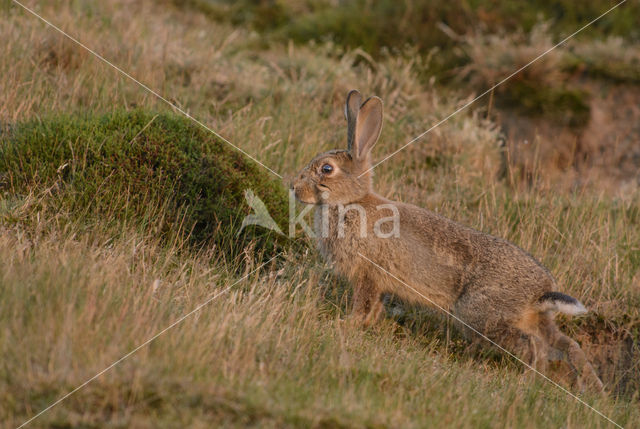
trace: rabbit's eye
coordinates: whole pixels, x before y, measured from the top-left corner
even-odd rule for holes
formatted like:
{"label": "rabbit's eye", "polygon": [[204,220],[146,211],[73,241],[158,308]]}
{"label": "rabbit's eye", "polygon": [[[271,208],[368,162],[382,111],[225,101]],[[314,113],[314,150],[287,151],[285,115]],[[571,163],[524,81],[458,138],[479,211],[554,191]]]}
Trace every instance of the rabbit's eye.
{"label": "rabbit's eye", "polygon": [[324,164],[321,168],[322,172],[326,174],[328,174],[332,172],[333,171],[333,167],[329,164]]}

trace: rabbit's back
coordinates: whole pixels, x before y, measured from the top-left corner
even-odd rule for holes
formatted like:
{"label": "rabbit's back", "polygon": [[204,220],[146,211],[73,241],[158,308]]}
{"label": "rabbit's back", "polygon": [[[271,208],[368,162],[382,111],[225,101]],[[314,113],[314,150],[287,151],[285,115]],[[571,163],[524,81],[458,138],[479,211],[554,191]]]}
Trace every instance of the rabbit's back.
{"label": "rabbit's back", "polygon": [[[412,205],[400,204],[402,230],[413,247],[412,255],[423,255],[426,259],[433,258],[433,262],[427,265],[428,270],[455,270],[454,282],[447,285],[440,284],[450,290],[452,304],[468,293],[481,293],[497,307],[508,304],[517,313],[521,307],[532,303],[545,293],[554,289],[555,281],[549,271],[532,256],[522,249],[509,241],[475,230],[432,212]],[[421,272],[420,277],[426,278]]]}

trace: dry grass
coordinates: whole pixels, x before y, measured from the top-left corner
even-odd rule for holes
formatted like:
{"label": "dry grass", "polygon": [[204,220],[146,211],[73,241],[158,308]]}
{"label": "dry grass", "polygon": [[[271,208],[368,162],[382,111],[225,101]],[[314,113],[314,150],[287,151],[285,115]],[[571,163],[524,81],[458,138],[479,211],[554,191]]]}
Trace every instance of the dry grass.
{"label": "dry grass", "polygon": [[[296,264],[293,256],[286,256],[240,283],[230,291],[35,421],[36,428],[44,425],[127,426],[205,426],[213,424],[276,426],[421,426],[430,422],[453,427],[525,426],[530,427],[568,425],[602,427],[605,421],[595,419],[587,408],[549,385],[521,376],[514,365],[447,354],[438,334],[425,334],[387,322],[370,332],[355,329],[340,319],[345,307],[341,292],[334,293],[313,257],[306,257],[306,264]],[[208,254],[182,256],[160,247],[150,238],[131,236],[128,241],[101,243],[99,238],[43,237],[33,243],[20,238],[16,232],[4,230],[0,243],[0,255],[3,259],[1,313],[3,317],[2,353],[4,362],[0,416],[6,427],[14,427],[234,281]],[[610,400],[584,397],[596,407],[623,424],[638,418],[636,409]]]}
{"label": "dry grass", "polygon": [[[227,425],[231,426],[466,427],[606,427],[607,422],[556,388],[523,376],[518,366],[504,360],[472,355],[451,341],[447,326],[411,313],[405,326],[389,320],[367,332],[343,322],[350,295],[311,251],[283,255],[190,318],[34,422],[34,426],[59,425],[158,427]],[[393,151],[465,102],[458,93],[445,96],[415,75],[417,56],[389,55],[375,61],[359,50],[345,52],[330,44],[263,46],[257,34],[210,21],[196,13],[156,2],[113,1],[107,2],[38,2],[37,11],[279,172],[290,175],[316,152],[344,144],[343,96],[349,88],[358,87],[365,94],[376,93],[385,100],[386,122],[377,156]],[[30,210],[30,196],[15,200],[3,194],[0,214],[17,220],[0,229],[0,343],[3,357],[0,381],[0,419],[7,427],[17,425],[240,277],[218,252],[193,252],[178,241],[171,246],[123,227],[118,239],[99,231],[82,231],[48,218],[29,226],[19,221],[21,213]],[[537,163],[529,170],[536,180],[523,181],[500,147],[500,129],[479,111],[460,114],[375,170],[380,193],[424,206],[482,230],[508,238],[541,259],[556,276],[563,290],[579,298],[596,312],[578,322],[564,321],[565,327],[581,340],[611,388],[626,395],[619,398],[584,398],[623,426],[640,420],[637,407],[638,311],[640,300],[640,196],[634,187],[620,199],[585,188],[575,193],[548,181],[546,168]],[[3,3],[0,9],[0,34],[5,50],[0,60],[0,123],[11,123],[56,112],[103,111],[140,106],[164,110],[162,102],[19,9]]]}
{"label": "dry grass", "polygon": [[[529,34],[524,34],[520,32],[512,33],[486,34],[482,33],[464,36],[464,48],[471,61],[460,73],[460,77],[471,76],[475,86],[494,85],[517,70],[523,67],[533,59],[552,48],[555,44],[552,36],[549,31],[550,24],[545,22],[535,25]],[[530,80],[543,83],[553,83],[562,79],[563,48],[551,51],[515,76],[516,80]],[[496,89],[500,91],[505,90],[505,85]]]}

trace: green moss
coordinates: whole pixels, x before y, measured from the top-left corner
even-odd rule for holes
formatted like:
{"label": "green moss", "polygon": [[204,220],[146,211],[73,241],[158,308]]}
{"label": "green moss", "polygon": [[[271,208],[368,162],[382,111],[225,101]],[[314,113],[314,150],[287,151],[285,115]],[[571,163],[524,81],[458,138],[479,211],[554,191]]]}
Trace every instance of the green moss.
{"label": "green moss", "polygon": [[265,202],[270,214],[282,228],[286,223],[288,207],[286,190],[270,173],[202,128],[185,118],[170,114],[157,114],[138,110],[131,112],[118,111],[101,116],[56,116],[15,125],[0,138],[0,189],[7,206],[36,188],[43,197],[37,199],[37,206],[49,216],[70,220],[89,228],[105,225],[122,229],[123,225],[135,226],[173,239],[177,234],[189,237],[190,242],[215,244],[230,255],[236,255],[246,246],[255,241],[262,250],[271,251],[286,241],[261,227],[249,227],[236,237],[243,218],[252,211],[245,202],[244,191],[250,189]]}

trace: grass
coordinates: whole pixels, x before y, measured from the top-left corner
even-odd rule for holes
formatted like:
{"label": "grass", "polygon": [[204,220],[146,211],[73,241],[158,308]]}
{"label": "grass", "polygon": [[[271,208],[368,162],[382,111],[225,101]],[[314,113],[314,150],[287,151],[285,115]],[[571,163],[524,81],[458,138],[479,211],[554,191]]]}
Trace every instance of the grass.
{"label": "grass", "polygon": [[[390,316],[379,326],[364,331],[344,321],[349,310],[350,290],[302,239],[261,270],[253,254],[272,255],[257,237],[245,236],[246,259],[234,258],[229,248],[196,238],[196,231],[227,244],[231,235],[216,228],[234,224],[211,217],[242,216],[247,213],[236,177],[262,191],[271,210],[287,210],[283,184],[137,86],[17,8],[3,3],[0,15],[4,55],[0,56],[0,187],[0,352],[0,419],[2,426],[15,427],[211,297],[236,283],[229,291],[34,421],[32,426],[139,427],[212,426],[311,427],[610,427],[607,421],[556,388],[523,372],[520,366],[502,355],[469,351],[447,321],[422,308],[406,307],[399,321]],[[472,68],[458,70],[461,88],[433,86],[423,74],[429,58],[410,47],[373,55],[365,49],[348,49],[333,41],[304,44],[284,43],[243,27],[210,19],[195,9],[162,2],[34,2],[37,11],[287,178],[319,151],[344,145],[343,95],[352,87],[385,100],[385,127],[374,157],[381,159],[468,101],[471,90],[493,80],[492,69],[509,71],[506,60],[490,64],[496,45],[480,39]],[[476,228],[509,239],[535,255],[555,274],[562,290],[582,300],[593,312],[584,318],[560,319],[563,329],[579,340],[611,391],[609,397],[580,397],[626,428],[637,423],[640,299],[640,195],[636,186],[611,188],[609,183],[592,180],[588,170],[562,169],[545,161],[549,147],[533,142],[533,156],[528,158],[484,109],[461,112],[377,168],[375,182],[380,194],[424,206]],[[533,70],[528,78],[557,86],[549,71],[565,79],[564,53]],[[525,35],[523,41],[508,40],[502,51],[513,52],[516,65],[535,41]],[[595,57],[599,47],[582,39],[572,52]],[[624,63],[632,61],[617,51],[614,56]],[[281,2],[285,14],[296,5]]]}
{"label": "grass", "polygon": [[267,230],[251,226],[241,233],[242,219],[252,211],[245,201],[244,190],[250,190],[264,201],[273,218],[284,228],[288,221],[288,196],[282,185],[255,163],[188,119],[173,115],[148,113],[140,109],[129,112],[119,111],[98,117],[62,115],[14,125],[0,141],[0,164],[4,185],[2,191],[14,199],[36,199],[23,218],[8,209],[3,216],[5,222],[33,222],[34,217],[57,218],[57,226],[69,221],[83,229],[103,228],[112,231],[121,230],[124,225],[136,226],[141,231],[156,234],[168,241],[188,236],[194,243],[220,247],[232,258],[241,253],[250,243],[271,254],[286,240],[279,240]]}
{"label": "grass", "polygon": [[[387,321],[371,332],[354,329],[339,319],[343,303],[328,301],[317,286],[326,276],[306,269],[285,256],[277,264],[249,277],[229,292],[41,417],[37,425],[131,426],[148,425],[200,425],[211,424],[284,426],[419,426],[430,423],[468,427],[563,425],[567,422],[596,427],[605,426],[582,405],[551,386],[522,377],[515,365],[446,354],[437,335],[425,336]],[[44,238],[33,244],[3,233],[2,258],[11,262],[2,269],[3,354],[5,362],[3,373],[2,421],[12,427],[79,384],[233,281],[231,276],[205,255],[178,256],[149,239],[129,234],[129,241],[113,241],[108,248],[89,242],[66,237]],[[623,425],[637,418],[637,407],[609,399],[584,398]]]}

